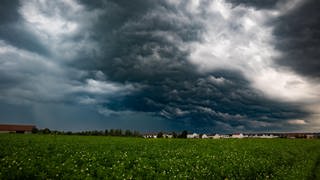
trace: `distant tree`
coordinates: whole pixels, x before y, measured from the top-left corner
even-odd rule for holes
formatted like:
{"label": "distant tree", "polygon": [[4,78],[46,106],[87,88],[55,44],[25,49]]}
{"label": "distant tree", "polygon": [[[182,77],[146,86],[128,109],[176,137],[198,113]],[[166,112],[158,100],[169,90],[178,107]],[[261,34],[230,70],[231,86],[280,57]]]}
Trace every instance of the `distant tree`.
{"label": "distant tree", "polygon": [[57,134],[61,133],[57,130],[53,130],[52,132],[51,130],[51,134]]}
{"label": "distant tree", "polygon": [[65,131],[59,131],[55,130],[51,131],[51,130],[47,128],[43,129],[38,129],[34,128],[33,130],[32,128],[32,133],[49,134],[54,134],[71,135],[93,136],[100,136],[107,135],[114,136],[118,136],[137,137],[142,137],[142,136],[139,131],[133,131],[133,132],[129,130],[128,129],[124,131],[121,129],[111,129],[109,130],[107,129],[103,131],[94,130],[90,131],[85,131],[75,132],[69,131],[63,132]]}
{"label": "distant tree", "polygon": [[32,129],[32,133],[35,134],[39,132],[39,130],[35,127],[33,128]]}
{"label": "distant tree", "polygon": [[134,134],[129,130],[127,129],[124,134],[126,136],[132,136]]}
{"label": "distant tree", "polygon": [[182,132],[178,137],[179,138],[187,138],[187,136],[188,132],[185,130],[183,131]]}
{"label": "distant tree", "polygon": [[50,134],[51,132],[49,128],[46,128],[42,130],[43,134]]}
{"label": "distant tree", "polygon": [[115,136],[115,130],[113,129],[112,128],[109,132],[110,137],[111,136]]}
{"label": "distant tree", "polygon": [[91,135],[97,136],[101,136],[105,133],[103,131],[93,130],[95,131],[91,131]]}
{"label": "distant tree", "polygon": [[92,131],[91,135],[98,135],[98,131],[97,130],[93,130],[95,131]]}
{"label": "distant tree", "polygon": [[139,131],[134,131],[133,134],[134,137],[141,137],[141,135]]}
{"label": "distant tree", "polygon": [[98,135],[100,136],[104,135],[104,131],[100,131],[102,130],[98,131]]}
{"label": "distant tree", "polygon": [[116,129],[115,132],[115,136],[122,136],[122,130],[120,129]]}
{"label": "distant tree", "polygon": [[158,138],[163,138],[163,133],[162,132],[158,132],[157,137]]}
{"label": "distant tree", "polygon": [[177,138],[177,134],[174,132],[172,132],[172,138]]}
{"label": "distant tree", "polygon": [[200,140],[204,134],[202,133],[200,133],[199,136]]}

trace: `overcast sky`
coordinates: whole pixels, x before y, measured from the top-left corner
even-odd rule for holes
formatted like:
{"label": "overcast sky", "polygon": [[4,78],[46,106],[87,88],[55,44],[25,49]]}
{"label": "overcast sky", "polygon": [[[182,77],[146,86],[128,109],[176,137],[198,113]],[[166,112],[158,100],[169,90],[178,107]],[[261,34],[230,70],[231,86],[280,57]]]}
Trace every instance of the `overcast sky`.
{"label": "overcast sky", "polygon": [[41,128],[78,131],[83,130],[120,128],[144,131],[180,131],[185,129],[190,131],[227,133],[234,132],[262,132],[320,131],[320,1],[316,0],[132,0],[20,0],[2,0],[0,6],[0,123],[13,123],[34,124]]}

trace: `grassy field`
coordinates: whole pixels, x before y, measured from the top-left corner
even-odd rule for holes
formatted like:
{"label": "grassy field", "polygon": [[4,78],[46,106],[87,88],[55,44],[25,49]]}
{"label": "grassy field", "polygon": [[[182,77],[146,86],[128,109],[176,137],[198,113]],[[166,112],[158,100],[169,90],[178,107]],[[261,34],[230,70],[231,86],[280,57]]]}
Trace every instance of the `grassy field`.
{"label": "grassy field", "polygon": [[126,179],[247,179],[319,179],[320,153],[320,140],[288,139],[224,139],[218,140],[202,139],[154,139],[107,137],[35,135],[0,134],[0,179]]}

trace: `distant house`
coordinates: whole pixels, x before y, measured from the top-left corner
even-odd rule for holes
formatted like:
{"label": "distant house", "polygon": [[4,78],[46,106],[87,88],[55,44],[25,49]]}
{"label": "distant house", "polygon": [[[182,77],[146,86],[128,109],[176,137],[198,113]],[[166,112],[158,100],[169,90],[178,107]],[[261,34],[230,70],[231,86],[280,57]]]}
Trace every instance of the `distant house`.
{"label": "distant house", "polygon": [[205,134],[204,134],[200,137],[203,139],[208,139],[209,137]]}
{"label": "distant house", "polygon": [[157,138],[157,134],[155,133],[147,133],[149,134],[144,134],[143,137],[146,138]]}
{"label": "distant house", "polygon": [[258,137],[263,138],[278,138],[278,136],[274,136],[273,134],[262,134],[264,135]]}
{"label": "distant house", "polygon": [[310,139],[318,136],[317,135],[316,133],[284,133],[280,135],[280,137],[285,138],[306,138]]}
{"label": "distant house", "polygon": [[0,133],[31,133],[32,131],[36,126],[32,125],[22,125],[14,124],[16,125],[12,124],[0,124]]}
{"label": "distant house", "polygon": [[238,134],[234,134],[233,133],[232,138],[244,138],[245,136],[241,133],[236,133]]}
{"label": "distant house", "polygon": [[218,136],[221,138],[230,138],[230,135],[226,134],[223,134]]}
{"label": "distant house", "polygon": [[220,137],[220,135],[218,134],[214,134],[216,135],[208,135],[208,138],[213,139],[219,139]]}
{"label": "distant house", "polygon": [[199,134],[195,133],[191,134],[189,134],[188,133],[187,138],[199,138]]}
{"label": "distant house", "polygon": [[308,139],[312,139],[317,137],[313,134],[307,134],[306,137]]}
{"label": "distant house", "polygon": [[163,134],[163,137],[166,138],[173,138],[173,135],[171,134]]}

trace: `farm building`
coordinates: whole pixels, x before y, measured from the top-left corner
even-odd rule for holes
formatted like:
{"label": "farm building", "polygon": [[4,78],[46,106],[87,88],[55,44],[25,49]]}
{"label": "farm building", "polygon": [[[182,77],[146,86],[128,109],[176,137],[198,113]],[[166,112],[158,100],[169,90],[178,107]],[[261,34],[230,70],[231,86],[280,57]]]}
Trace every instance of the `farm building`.
{"label": "farm building", "polygon": [[203,139],[208,139],[209,137],[205,134],[204,134],[200,137]]}
{"label": "farm building", "polygon": [[218,134],[214,134],[216,135],[208,135],[207,137],[211,139],[219,139],[220,137],[220,135]]}
{"label": "farm building", "polygon": [[264,134],[261,136],[258,137],[261,138],[278,138],[278,136],[274,136],[273,134]]}
{"label": "farm building", "polygon": [[224,134],[220,135],[220,138],[230,138],[231,136],[227,134]]}
{"label": "farm building", "polygon": [[144,134],[143,137],[146,138],[157,138],[157,134],[155,133],[150,133],[148,134]]}
{"label": "farm building", "polygon": [[166,138],[173,138],[173,135],[171,134],[163,134],[163,137]]}
{"label": "farm building", "polygon": [[187,138],[199,138],[199,134],[195,133],[191,134],[189,134],[188,133]]}
{"label": "farm building", "polygon": [[35,128],[35,126],[33,125],[21,125],[5,124],[0,124],[0,133],[31,133],[33,128]]}
{"label": "farm building", "polygon": [[249,136],[244,135],[241,133],[236,133],[238,134],[234,134],[230,137],[235,138],[244,138]]}

